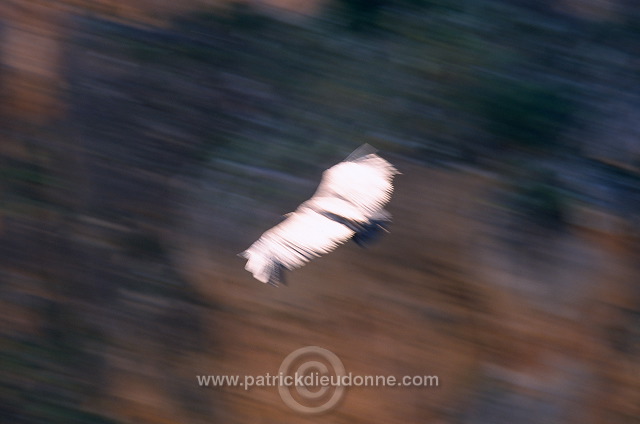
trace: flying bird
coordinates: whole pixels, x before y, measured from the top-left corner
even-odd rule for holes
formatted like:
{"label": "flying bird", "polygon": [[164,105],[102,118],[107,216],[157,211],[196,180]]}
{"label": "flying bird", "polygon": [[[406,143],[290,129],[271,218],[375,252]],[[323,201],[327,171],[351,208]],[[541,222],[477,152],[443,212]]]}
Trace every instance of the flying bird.
{"label": "flying bird", "polygon": [[298,207],[295,211],[285,215],[286,219],[266,232],[246,250],[238,255],[248,260],[245,269],[253,274],[257,280],[277,287],[279,283],[286,284],[284,280],[284,270],[292,270],[300,267],[313,258],[332,251],[339,245],[351,239],[360,246],[365,247],[385,231],[391,221],[391,215],[382,207],[390,201],[393,188],[392,181],[395,175],[399,173],[393,165],[376,154],[372,147],[365,144],[352,153],[346,160],[324,171],[322,179],[314,195]]}

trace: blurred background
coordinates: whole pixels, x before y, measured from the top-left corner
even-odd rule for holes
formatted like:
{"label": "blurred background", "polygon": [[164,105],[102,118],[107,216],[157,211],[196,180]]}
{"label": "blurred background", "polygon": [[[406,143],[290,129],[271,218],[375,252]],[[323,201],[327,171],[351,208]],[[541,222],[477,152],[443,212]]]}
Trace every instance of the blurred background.
{"label": "blurred background", "polygon": [[[4,423],[447,423],[640,423],[640,300],[638,238],[640,226],[640,6],[634,0],[257,0],[249,1],[195,0],[172,2],[149,0],[2,0],[0,8],[0,419]],[[323,172],[366,141],[401,170],[389,209],[395,217],[391,232],[369,251],[348,245],[288,275],[289,288],[275,289],[254,280],[236,255],[312,194]],[[365,375],[438,375],[439,388],[352,388],[338,409],[318,417],[303,416],[284,406],[275,388],[201,388],[195,378],[202,374],[273,375],[287,354],[309,344],[334,351],[351,373]]]}

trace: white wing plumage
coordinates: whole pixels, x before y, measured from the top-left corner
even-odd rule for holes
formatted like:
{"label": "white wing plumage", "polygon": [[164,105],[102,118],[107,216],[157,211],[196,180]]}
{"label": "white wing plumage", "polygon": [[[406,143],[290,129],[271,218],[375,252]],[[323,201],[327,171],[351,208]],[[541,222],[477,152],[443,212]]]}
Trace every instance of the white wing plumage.
{"label": "white wing plumage", "polygon": [[323,174],[323,178],[316,192],[312,198],[332,197],[346,200],[368,217],[372,215],[385,205],[390,200],[393,189],[392,181],[393,176],[399,172],[388,162],[375,154],[370,154],[361,158],[340,163],[327,170]]}
{"label": "white wing plumage", "polygon": [[304,212],[294,212],[284,221],[266,232],[248,249],[242,255],[248,259],[246,267],[259,281],[276,285],[282,281],[282,267],[290,270],[298,268],[313,258],[329,252],[352,237],[355,232],[344,225],[327,218],[316,212],[308,210]]}
{"label": "white wing plumage", "polygon": [[313,258],[332,251],[339,245],[350,239],[361,245],[366,243],[390,221],[390,215],[381,208],[390,200],[393,189],[392,179],[398,172],[389,162],[374,154],[368,154],[362,157],[340,163],[324,172],[322,181],[312,198],[302,204],[282,222],[266,232],[241,255],[248,260],[245,269],[251,272],[255,278],[262,282],[276,286],[283,281],[283,269],[291,270],[300,267]]}

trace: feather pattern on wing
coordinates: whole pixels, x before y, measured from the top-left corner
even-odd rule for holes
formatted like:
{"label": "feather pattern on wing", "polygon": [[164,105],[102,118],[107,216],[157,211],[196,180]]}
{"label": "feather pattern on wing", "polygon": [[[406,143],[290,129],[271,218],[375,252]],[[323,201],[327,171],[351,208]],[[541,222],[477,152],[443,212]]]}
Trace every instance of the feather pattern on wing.
{"label": "feather pattern on wing", "polygon": [[[321,183],[312,198],[302,204],[282,222],[266,232],[241,255],[248,260],[245,268],[249,271],[260,281],[277,286],[282,280],[281,272],[283,268],[290,270],[300,267],[313,258],[332,251],[339,245],[355,236],[366,234],[368,238],[373,230],[384,229],[383,224],[390,221],[390,215],[381,208],[390,200],[393,189],[392,178],[398,172],[390,163],[375,154],[371,153],[355,159],[342,162],[325,171]],[[357,242],[362,239],[353,238]]]}
{"label": "feather pattern on wing", "polygon": [[345,200],[356,208],[368,218],[381,208],[390,200],[393,189],[392,177],[399,172],[388,162],[375,154],[370,154],[352,161],[342,162],[324,172],[322,181],[312,199],[331,197]]}

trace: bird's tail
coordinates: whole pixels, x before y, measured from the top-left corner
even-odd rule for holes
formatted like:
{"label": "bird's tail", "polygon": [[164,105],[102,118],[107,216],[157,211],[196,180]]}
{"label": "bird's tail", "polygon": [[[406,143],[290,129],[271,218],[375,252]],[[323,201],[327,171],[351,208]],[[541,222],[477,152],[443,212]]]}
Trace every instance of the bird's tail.
{"label": "bird's tail", "polygon": [[284,276],[284,266],[278,262],[260,253],[255,251],[250,248],[237,255],[248,260],[244,268],[253,274],[254,278],[264,283],[267,283],[275,287],[278,287],[280,283],[287,285]]}
{"label": "bird's tail", "polygon": [[371,218],[368,223],[361,225],[352,237],[352,240],[361,247],[367,247],[376,241],[386,232],[387,232],[391,222],[391,214],[383,209]]}

